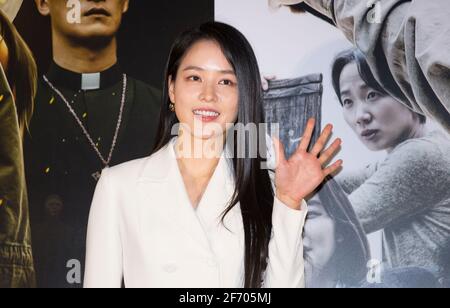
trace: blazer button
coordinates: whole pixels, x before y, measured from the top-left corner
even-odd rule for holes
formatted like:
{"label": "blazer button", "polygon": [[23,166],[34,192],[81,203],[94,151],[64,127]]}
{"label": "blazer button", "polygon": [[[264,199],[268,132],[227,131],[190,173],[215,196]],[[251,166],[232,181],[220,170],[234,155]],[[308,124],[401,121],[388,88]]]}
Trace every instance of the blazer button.
{"label": "blazer button", "polygon": [[175,264],[166,264],[165,266],[164,264],[163,270],[168,273],[170,274],[174,273],[178,270],[178,266]]}

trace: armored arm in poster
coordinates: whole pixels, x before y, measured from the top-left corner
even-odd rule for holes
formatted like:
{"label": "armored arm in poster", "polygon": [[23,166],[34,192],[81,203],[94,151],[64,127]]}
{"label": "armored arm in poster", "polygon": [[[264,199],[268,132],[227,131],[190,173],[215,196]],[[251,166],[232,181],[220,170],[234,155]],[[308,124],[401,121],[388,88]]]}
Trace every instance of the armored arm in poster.
{"label": "armored arm in poster", "polygon": [[333,19],[340,30],[365,54],[375,76],[382,85],[396,98],[414,110],[438,121],[446,130],[450,133],[450,58],[448,54],[450,47],[450,0],[367,0],[304,0],[307,4],[321,13]]}
{"label": "armored arm in poster", "polygon": [[5,75],[1,67],[0,72],[0,183],[0,287],[30,287],[34,285],[34,275],[29,223],[28,208],[23,160],[22,141],[15,104]]}
{"label": "armored arm in poster", "polygon": [[[33,109],[27,105],[32,102],[33,90],[23,87],[26,83],[34,84],[31,79],[25,80],[24,72],[29,73],[36,69],[31,55],[25,47],[25,43],[21,39],[11,22],[17,14],[23,0],[6,0],[0,2],[0,24],[1,28],[0,53],[0,183],[0,288],[23,287],[32,287],[36,284],[32,257],[27,194],[25,180],[22,143],[22,134],[28,115],[28,111]],[[23,104],[17,105],[12,93],[11,86],[15,91]],[[8,81],[4,69],[8,68],[10,73],[17,79]],[[15,47],[10,51],[10,44]]]}

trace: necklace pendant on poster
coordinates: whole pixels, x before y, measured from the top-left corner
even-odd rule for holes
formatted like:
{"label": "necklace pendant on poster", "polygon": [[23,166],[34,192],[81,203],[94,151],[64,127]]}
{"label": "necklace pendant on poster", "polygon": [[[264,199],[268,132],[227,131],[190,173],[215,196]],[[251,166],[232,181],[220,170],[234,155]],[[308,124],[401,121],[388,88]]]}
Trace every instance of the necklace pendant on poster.
{"label": "necklace pendant on poster", "polygon": [[92,178],[97,182],[100,180],[102,173],[104,169],[109,168],[109,165],[106,165],[103,170],[101,170],[91,174]]}
{"label": "necklace pendant on poster", "polygon": [[99,181],[101,177],[102,171],[99,171],[92,174],[93,179],[97,182]]}
{"label": "necklace pendant on poster", "polygon": [[[62,93],[59,89],[58,89],[48,80],[47,76],[43,76],[44,80],[48,85],[61,99],[63,101],[76,122],[79,126],[84,134],[87,140],[102,163],[104,164],[105,168],[108,168],[113,156],[122,122],[124,108],[126,99],[127,85],[127,76],[125,73],[123,76],[123,83],[121,101],[120,110],[118,119],[109,155],[107,158],[104,157],[93,140],[87,129],[70,104],[67,99]],[[90,175],[97,182],[101,178],[102,171],[98,171]]]}

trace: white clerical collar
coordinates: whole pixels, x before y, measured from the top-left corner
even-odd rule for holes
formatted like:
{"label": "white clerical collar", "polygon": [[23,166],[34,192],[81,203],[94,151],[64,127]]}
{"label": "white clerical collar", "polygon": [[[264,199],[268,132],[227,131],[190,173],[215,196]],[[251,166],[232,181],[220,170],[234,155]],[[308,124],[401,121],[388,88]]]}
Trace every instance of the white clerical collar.
{"label": "white clerical collar", "polygon": [[85,91],[106,89],[120,83],[123,77],[123,73],[118,64],[115,65],[105,71],[94,73],[82,74],[70,71],[59,66],[53,62],[50,67],[48,72],[46,75],[51,82],[56,86],[65,89],[70,89],[74,91],[85,90]]}
{"label": "white clerical collar", "polygon": [[81,83],[81,89],[84,90],[96,90],[100,89],[100,87],[101,73],[91,73],[89,74],[82,74]]}

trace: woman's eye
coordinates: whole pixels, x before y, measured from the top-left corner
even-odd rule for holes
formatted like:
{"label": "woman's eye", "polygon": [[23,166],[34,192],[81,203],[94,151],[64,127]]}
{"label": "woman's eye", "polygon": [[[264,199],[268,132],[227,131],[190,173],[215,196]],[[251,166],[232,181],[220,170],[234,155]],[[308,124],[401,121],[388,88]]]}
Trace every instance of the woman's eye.
{"label": "woman's eye", "polygon": [[188,80],[193,81],[200,81],[201,80],[200,77],[196,76],[192,76],[188,77]]}
{"label": "woman's eye", "polygon": [[368,100],[373,100],[379,97],[379,94],[376,92],[370,92],[368,95]]}
{"label": "woman's eye", "polygon": [[343,106],[347,108],[351,107],[353,103],[353,101],[349,99],[344,99],[343,102]]}
{"label": "woman's eye", "polygon": [[223,85],[230,86],[234,85],[234,82],[230,80],[222,80],[219,84]]}

